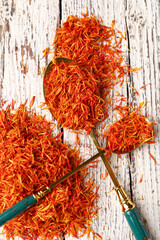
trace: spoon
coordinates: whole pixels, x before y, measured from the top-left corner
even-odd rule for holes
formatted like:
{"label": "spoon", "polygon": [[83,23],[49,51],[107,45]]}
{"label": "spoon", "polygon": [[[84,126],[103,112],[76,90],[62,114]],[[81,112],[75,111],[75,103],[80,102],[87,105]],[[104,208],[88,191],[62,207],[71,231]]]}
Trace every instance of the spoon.
{"label": "spoon", "polygon": [[55,182],[45,188],[34,194],[32,194],[29,196],[23,199],[19,202],[13,206],[2,213],[0,215],[0,227],[6,223],[10,220],[22,213],[29,208],[38,202],[43,198],[52,190],[59,184],[66,180],[66,179],[74,174],[79,171],[90,163],[94,160],[106,152],[103,150],[92,157],[69,172]]}
{"label": "spoon", "polygon": [[[118,196],[119,201],[122,207],[122,211],[124,214],[133,233],[136,239],[139,240],[150,239],[149,235],[138,212],[136,208],[134,203],[131,200],[123,188],[118,181],[111,167],[107,158],[106,158],[102,153],[101,158],[109,174],[114,185],[114,188]],[[90,136],[98,152],[101,153],[100,146],[98,141],[95,135],[95,129],[94,127],[90,133]],[[47,67],[43,77],[46,77],[52,70],[52,66],[53,68],[54,63],[51,61]],[[71,63],[72,61],[73,60],[66,58],[60,57],[55,60],[59,63],[63,61],[65,63]],[[142,144],[137,144],[137,145],[133,147],[133,150],[137,147],[141,145]],[[121,154],[122,152],[118,151],[116,151],[116,153]],[[44,92],[44,98],[46,95],[45,90]],[[43,85],[44,90],[45,89],[45,85]],[[123,152],[123,153],[127,153],[125,152]]]}

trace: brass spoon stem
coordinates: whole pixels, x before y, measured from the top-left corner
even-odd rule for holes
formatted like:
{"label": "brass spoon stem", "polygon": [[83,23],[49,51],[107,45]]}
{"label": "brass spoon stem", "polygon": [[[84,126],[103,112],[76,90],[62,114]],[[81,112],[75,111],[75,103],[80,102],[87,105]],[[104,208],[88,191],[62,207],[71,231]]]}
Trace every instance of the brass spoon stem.
{"label": "brass spoon stem", "polygon": [[[118,188],[116,187],[120,187],[120,185],[110,165],[107,158],[103,155],[105,154],[101,155],[101,158],[111,178],[113,182],[115,187]],[[94,129],[92,129],[91,133],[90,131],[90,136],[93,141],[94,144],[98,151],[99,152],[101,152],[100,146],[96,137],[95,136]]]}
{"label": "brass spoon stem", "polygon": [[[135,206],[135,205],[131,200],[124,190],[123,188],[119,183],[109,163],[107,158],[103,154],[100,156],[110,176],[115,187],[115,190],[118,196],[119,201],[122,207],[122,211],[125,212],[132,210]],[[95,133],[93,128],[91,132],[90,131],[90,136],[93,141],[93,142],[99,153],[101,152],[100,147],[100,146],[96,137],[95,138]]]}
{"label": "brass spoon stem", "polygon": [[74,174],[79,171],[90,163],[97,158],[103,154],[104,154],[105,151],[101,151],[95,155],[75,168],[71,171],[66,174],[61,178],[59,179],[55,182],[48,186],[44,189],[40,190],[38,193],[34,194],[34,195],[37,200],[37,201],[41,199],[49,192],[59,184],[61,183],[68,178]]}

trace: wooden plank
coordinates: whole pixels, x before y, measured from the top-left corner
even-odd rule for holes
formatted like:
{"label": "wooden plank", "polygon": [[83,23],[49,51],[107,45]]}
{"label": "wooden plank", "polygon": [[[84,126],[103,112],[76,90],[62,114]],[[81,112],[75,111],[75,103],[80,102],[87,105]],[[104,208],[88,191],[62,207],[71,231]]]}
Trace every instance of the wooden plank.
{"label": "wooden plank", "polygon": [[[150,157],[148,153],[152,153],[158,162],[160,158],[159,145],[160,140],[159,137],[159,124],[160,113],[159,108],[160,106],[159,83],[159,30],[160,26],[159,21],[159,12],[160,8],[159,1],[129,1],[127,7],[127,22],[130,44],[130,56],[131,64],[136,65],[142,69],[137,73],[133,73],[131,76],[131,85],[138,89],[139,95],[135,95],[134,91],[129,86],[130,92],[130,101],[133,101],[134,105],[138,106],[139,102],[145,101],[149,101],[149,102],[142,111],[145,116],[150,115],[149,120],[154,119],[157,124],[154,128],[157,133],[156,144],[150,145],[145,145],[132,153],[133,160],[131,161],[132,166],[131,170],[132,176],[132,184],[133,198],[136,203],[142,217],[143,216],[150,233],[153,239],[160,239],[160,222],[159,215],[160,217],[159,197],[160,197],[158,188],[159,186],[159,180],[160,175],[159,168]],[[143,173],[143,179],[141,183],[138,183],[141,175]],[[146,84],[151,84],[142,89],[141,86]]]}
{"label": "wooden plank", "polygon": [[[106,171],[102,162],[97,163],[97,169],[95,169],[90,173],[89,177],[94,176],[97,186],[101,186],[100,187],[98,192],[100,197],[98,201],[97,200],[97,205],[101,208],[98,213],[98,218],[94,220],[93,227],[94,231],[101,235],[103,239],[133,239],[132,235],[123,216],[121,212],[121,207],[118,202],[115,192],[107,193],[112,189],[113,185],[109,177],[102,181],[102,172],[104,175]],[[89,1],[81,0],[81,3],[77,2],[73,0],[74,1],[62,1],[62,22],[66,20],[67,16],[71,14],[81,16],[81,13],[86,13],[86,5],[89,14],[92,13],[98,17],[102,17],[105,25],[110,26],[112,22],[112,20],[116,20],[116,27],[123,32],[126,31],[125,16],[125,1],[111,1],[104,1],[102,6],[102,1]],[[117,175],[121,183],[125,188],[128,194],[130,193],[130,188],[129,169],[128,164],[125,159],[123,160],[120,168],[115,169],[115,166],[119,165],[119,161],[114,153],[111,159],[111,163],[113,168]],[[82,152],[92,154],[97,152],[88,136],[86,137],[80,135],[80,141],[81,147],[80,149]],[[65,140],[71,144],[71,146],[74,146],[75,140],[74,134],[69,131],[65,131]],[[113,120],[113,113],[106,121],[107,125],[111,124]],[[121,90],[124,95],[126,96],[127,92],[126,84],[124,85]],[[127,55],[127,42],[125,42],[123,47],[126,57]],[[100,138],[100,143],[102,147],[105,147],[106,142]],[[70,240],[75,240],[71,236],[64,239]],[[87,236],[83,236],[85,237],[80,238],[81,240],[85,240]],[[92,150],[87,149],[88,143]],[[115,90],[119,91],[120,89],[116,86]],[[100,124],[96,127],[100,130]],[[89,239],[93,239],[91,235]],[[114,97],[114,90],[112,94]]]}
{"label": "wooden plank", "polygon": [[[42,51],[52,43],[55,34],[55,30],[59,21],[59,5],[58,1],[54,1],[46,0],[48,1],[39,0],[33,1],[23,0],[25,1],[17,0],[2,0],[0,3],[0,74],[0,80],[3,88],[0,87],[1,100],[7,100],[9,105],[13,99],[16,100],[16,106],[28,99],[29,102],[35,95],[35,102],[33,106],[36,110],[36,112],[46,115],[47,120],[52,119],[51,114],[47,111],[41,111],[39,107],[44,101],[43,90],[42,68],[52,59],[42,59],[43,54]],[[4,240],[6,239],[5,235],[0,235],[0,240]],[[58,130],[54,129],[56,135]],[[1,233],[2,228],[0,230]]]}

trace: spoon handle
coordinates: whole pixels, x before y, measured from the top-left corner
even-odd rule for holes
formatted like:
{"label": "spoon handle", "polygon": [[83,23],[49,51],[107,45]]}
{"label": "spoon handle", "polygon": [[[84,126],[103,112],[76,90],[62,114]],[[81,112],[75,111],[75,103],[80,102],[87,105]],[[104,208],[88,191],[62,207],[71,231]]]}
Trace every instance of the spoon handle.
{"label": "spoon handle", "polygon": [[[120,203],[122,207],[122,211],[124,214],[133,233],[136,239],[137,240],[144,240],[151,239],[149,236],[141,218],[140,217],[136,209],[135,205],[131,200],[123,188],[119,183],[111,167],[107,158],[103,155],[101,155],[102,160],[110,176],[115,187],[115,190],[118,196],[119,200]],[[93,128],[91,132],[90,131],[90,136],[93,141],[96,148],[97,148],[98,152],[100,152],[100,146],[96,137],[95,138],[95,133]]]}
{"label": "spoon handle", "polygon": [[138,212],[136,207],[133,208],[133,209],[127,212],[124,212],[124,215],[134,235],[136,239],[137,240],[146,240],[148,239],[152,240],[151,239],[149,235],[145,226],[144,225],[142,220]]}
{"label": "spoon handle", "polygon": [[7,210],[0,214],[0,227],[10,220],[17,216],[32,206],[36,203],[37,203],[37,200],[34,195],[30,195],[30,196],[25,198]]}

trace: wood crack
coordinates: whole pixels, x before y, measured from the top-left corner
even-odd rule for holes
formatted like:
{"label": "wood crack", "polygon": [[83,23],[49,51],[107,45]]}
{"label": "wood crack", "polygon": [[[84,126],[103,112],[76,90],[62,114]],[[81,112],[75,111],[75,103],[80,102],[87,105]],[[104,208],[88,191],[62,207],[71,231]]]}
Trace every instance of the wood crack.
{"label": "wood crack", "polygon": [[59,0],[59,15],[60,23],[61,25],[62,17],[62,0]]}
{"label": "wood crack", "polygon": [[[133,196],[132,183],[132,177],[130,165],[128,167],[129,172],[130,188],[130,196],[131,200],[133,200]],[[127,46],[129,50],[130,48],[130,39],[128,27],[127,21],[127,17],[125,17],[126,32],[127,42]],[[127,83],[127,104],[129,105],[130,94],[129,93],[129,87]],[[128,51],[128,62],[129,66],[131,66],[131,62],[130,51]],[[132,81],[130,71],[129,74],[129,82],[131,82]],[[131,153],[129,153],[129,162],[131,165]],[[126,3],[126,10],[127,8],[127,1]]]}
{"label": "wood crack", "polygon": [[[59,0],[59,24],[61,25],[62,23],[62,0]],[[64,136],[63,131],[64,133],[64,129],[62,126],[60,129],[62,136],[61,134],[61,139],[64,144]],[[65,240],[65,239],[66,238],[62,239]],[[63,237],[64,237],[64,236],[63,235]],[[60,26],[60,27],[61,27],[61,26]]]}
{"label": "wood crack", "polygon": [[[59,22],[61,25],[62,21],[62,0],[59,0]],[[63,134],[64,130],[61,126],[60,130],[62,135],[61,134],[61,139],[64,144],[64,132]],[[62,240],[65,240],[65,235],[66,234],[62,233]]]}

